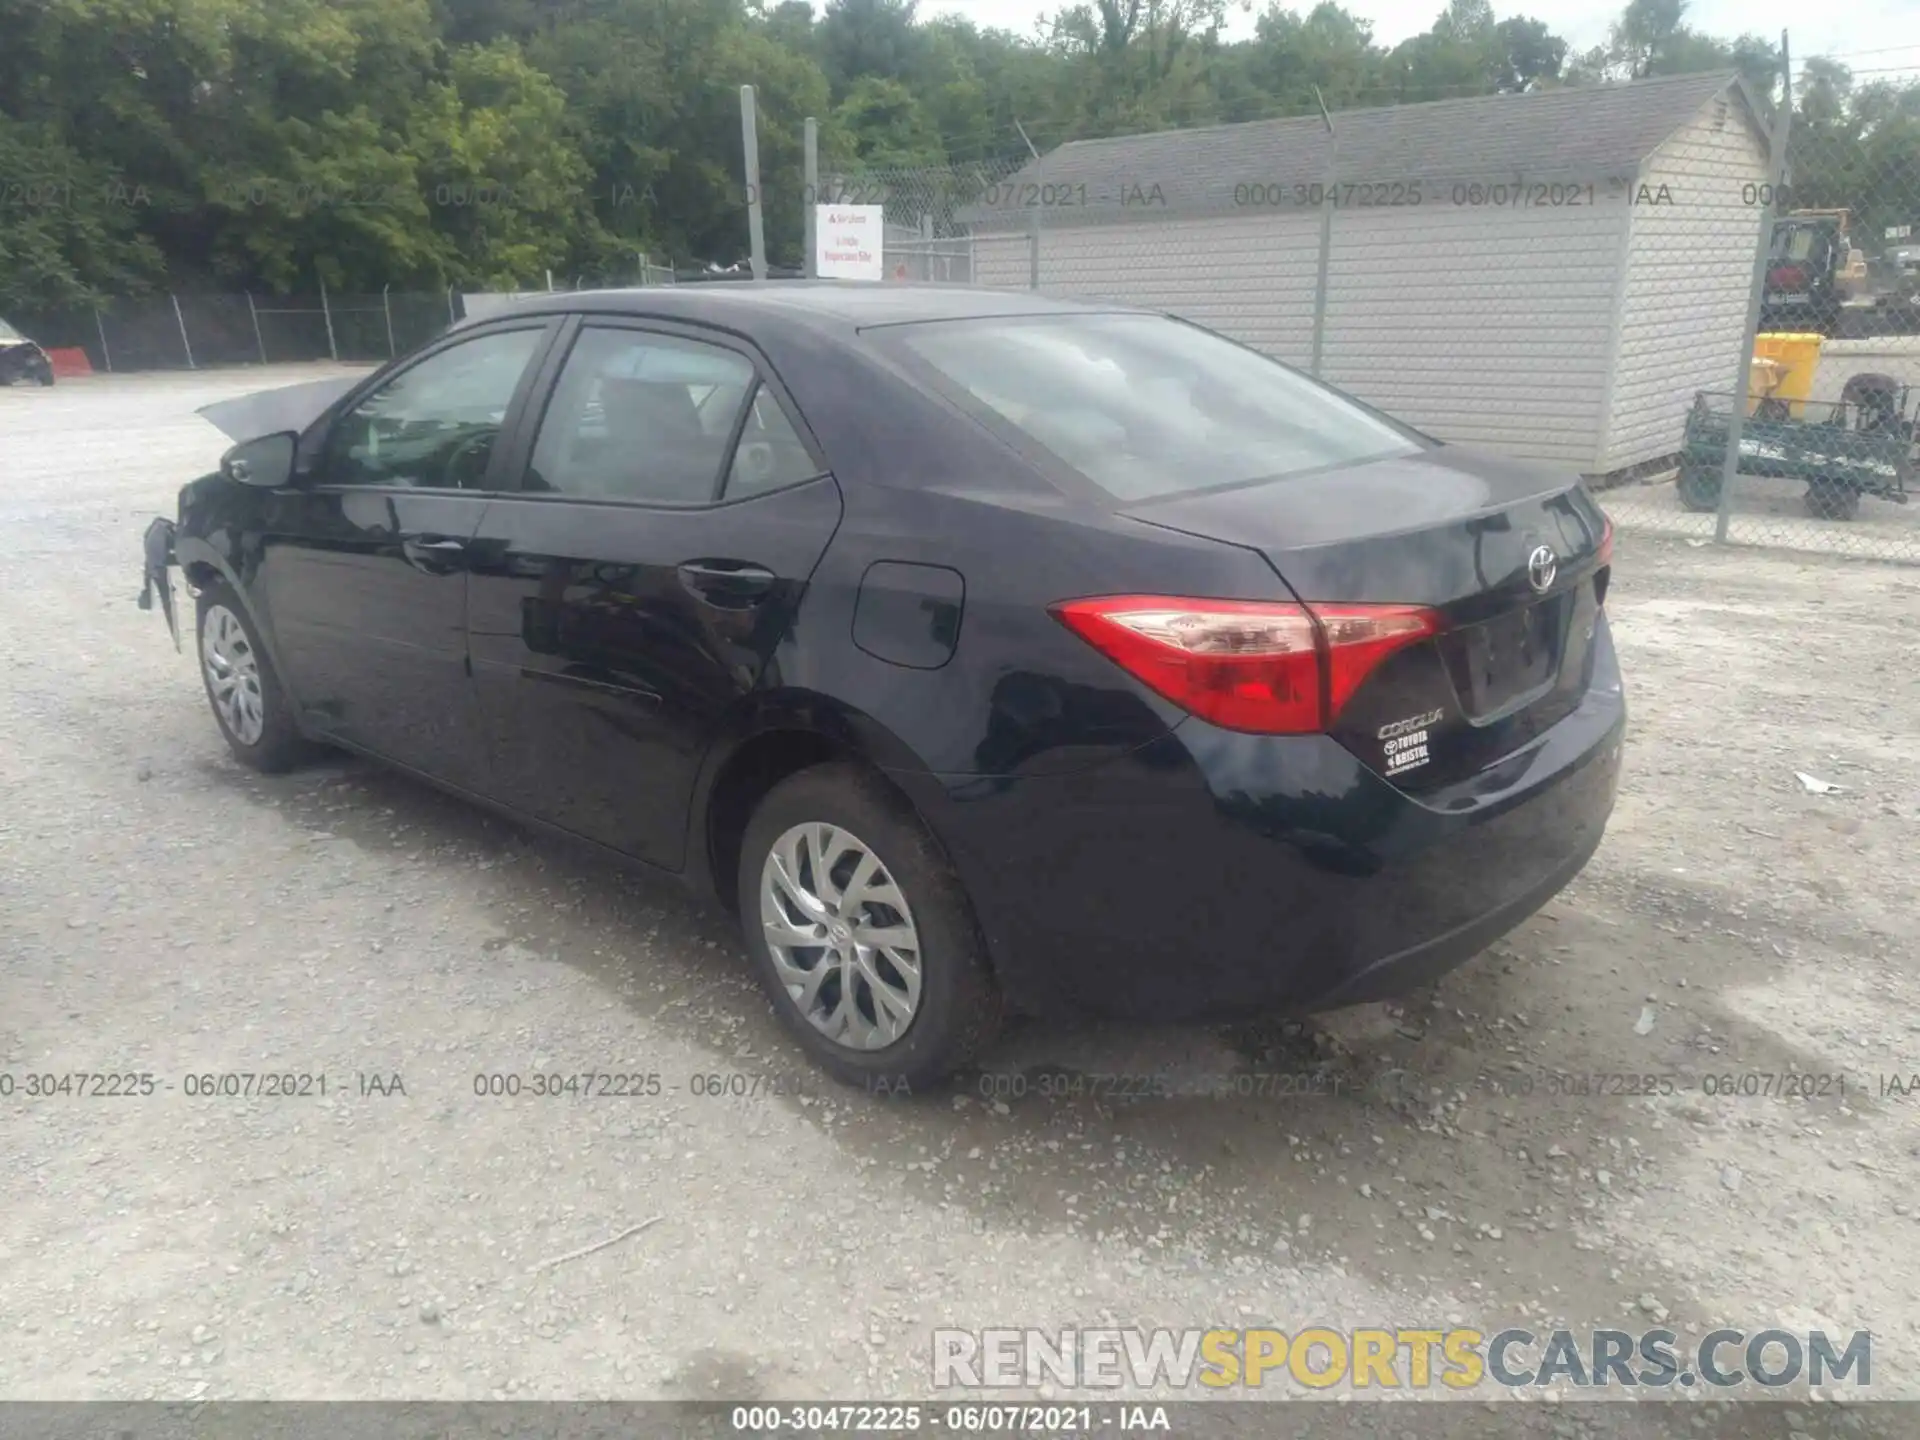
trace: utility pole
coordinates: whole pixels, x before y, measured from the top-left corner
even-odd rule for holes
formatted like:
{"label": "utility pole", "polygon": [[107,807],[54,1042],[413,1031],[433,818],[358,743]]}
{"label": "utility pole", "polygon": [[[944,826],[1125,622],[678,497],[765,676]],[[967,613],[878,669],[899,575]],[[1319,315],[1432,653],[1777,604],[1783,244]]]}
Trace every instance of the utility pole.
{"label": "utility pole", "polygon": [[819,192],[818,121],[813,117],[807,117],[803,124],[804,234],[805,251],[802,270],[808,279],[817,278],[817,208],[820,203]]}
{"label": "utility pole", "polygon": [[1728,420],[1727,447],[1722,468],[1715,527],[1715,541],[1725,543],[1729,532],[1731,503],[1739,465],[1744,416],[1751,387],[1751,362],[1771,257],[1774,216],[1788,168],[1788,147],[1792,107],[1791,70],[1787,32],[1783,29],[1781,50],[1782,99],[1774,117],[1769,168],[1772,184],[1767,188],[1759,219],[1742,342]]}
{"label": "utility pole", "polygon": [[767,271],[762,208],[761,204],[755,92],[751,85],[742,85],[740,91],[743,145],[752,273],[756,281],[765,280]]}

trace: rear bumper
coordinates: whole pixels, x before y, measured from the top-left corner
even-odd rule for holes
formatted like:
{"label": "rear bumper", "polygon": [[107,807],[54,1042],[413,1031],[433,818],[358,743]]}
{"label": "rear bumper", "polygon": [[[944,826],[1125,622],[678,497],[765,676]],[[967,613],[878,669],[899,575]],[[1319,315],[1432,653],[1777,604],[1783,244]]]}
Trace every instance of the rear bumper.
{"label": "rear bumper", "polygon": [[1077,775],[1011,780],[951,777],[930,820],[962,874],[1005,990],[1016,1005],[1033,1012],[1192,1020],[1330,1008],[1389,996],[1444,974],[1523,921],[1577,874],[1598,847],[1614,802],[1627,714],[1612,647],[1602,631],[1591,688],[1576,710],[1513,755],[1468,780],[1415,798],[1399,791],[1328,737],[1258,737],[1220,731],[1193,719],[1124,759]]}
{"label": "rear bumper", "polygon": [[1433,981],[1468,960],[1535,913],[1572,880],[1598,849],[1598,840],[1575,852],[1560,864],[1540,875],[1529,889],[1451,931],[1414,944],[1405,949],[1383,957],[1353,972],[1343,984],[1311,1001],[1311,1008],[1328,1009],[1385,999]]}

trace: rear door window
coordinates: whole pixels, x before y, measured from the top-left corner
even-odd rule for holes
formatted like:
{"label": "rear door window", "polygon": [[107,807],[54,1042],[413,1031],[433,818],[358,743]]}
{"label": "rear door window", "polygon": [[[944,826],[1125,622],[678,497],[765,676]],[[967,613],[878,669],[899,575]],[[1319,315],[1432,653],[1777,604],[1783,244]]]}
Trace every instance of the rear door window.
{"label": "rear door window", "polygon": [[1159,316],[1091,314],[931,322],[888,328],[933,374],[937,384],[973,402],[1120,500],[1135,501],[1417,452],[1425,447],[1417,434],[1265,356],[1194,326]]}
{"label": "rear door window", "polygon": [[523,489],[585,498],[674,505],[703,505],[715,502],[741,411],[756,381],[754,366],[742,355],[721,347],[674,336],[611,326],[583,327],[567,359],[540,428]]}
{"label": "rear door window", "polygon": [[724,493],[725,499],[737,499],[765,493],[813,478],[821,471],[772,392],[763,385],[756,388],[732,461]]}

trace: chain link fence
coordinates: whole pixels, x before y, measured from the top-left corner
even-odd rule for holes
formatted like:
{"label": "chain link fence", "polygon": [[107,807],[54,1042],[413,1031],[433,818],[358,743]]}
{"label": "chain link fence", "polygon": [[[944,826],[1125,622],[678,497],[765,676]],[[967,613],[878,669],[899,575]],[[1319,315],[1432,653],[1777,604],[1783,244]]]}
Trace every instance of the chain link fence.
{"label": "chain link fence", "polygon": [[[311,295],[275,296],[243,292],[179,293],[107,300],[96,306],[56,307],[4,317],[46,349],[81,349],[94,372],[109,373],[316,361],[380,362],[408,352],[468,315],[467,294],[459,290],[332,293],[322,289]],[[635,272],[607,275],[546,276],[524,294],[675,283],[676,271],[641,254]]]}
{"label": "chain link fence", "polygon": [[1023,289],[1153,308],[1194,320],[1317,375],[1444,440],[1565,467],[1586,476],[1619,526],[1675,536],[1920,562],[1920,504],[1915,504],[1915,418],[1920,415],[1920,87],[1806,107],[1825,118],[1809,122],[1730,75],[1695,75],[1077,142],[1040,156],[960,166],[862,171],[822,183],[821,203],[883,206],[885,278]]}
{"label": "chain link fence", "polygon": [[83,350],[93,371],[106,373],[330,360],[349,362],[383,361],[433,337],[463,315],[457,292],[386,292],[273,296],[243,293],[184,293],[108,300],[97,306],[55,308],[8,318],[45,348]]}

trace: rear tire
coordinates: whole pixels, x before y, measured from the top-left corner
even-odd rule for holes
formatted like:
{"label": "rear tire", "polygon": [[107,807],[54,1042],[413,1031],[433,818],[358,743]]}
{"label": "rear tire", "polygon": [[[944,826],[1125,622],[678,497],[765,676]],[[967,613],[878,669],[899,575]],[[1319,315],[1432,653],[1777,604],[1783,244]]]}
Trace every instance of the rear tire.
{"label": "rear tire", "polygon": [[209,703],[222,735],[238,761],[262,773],[282,773],[310,757],[316,749],[299,731],[289,701],[244,606],[227,584],[216,582],[202,589],[197,601],[196,650]]}
{"label": "rear tire", "polygon": [[745,830],[737,879],[739,914],[758,977],[784,1024],[818,1065],[845,1083],[888,1091],[937,1084],[981,1054],[997,1032],[1003,1007],[965,891],[932,836],[908,806],[873,775],[857,765],[835,762],[799,771],[768,792]]}
{"label": "rear tire", "polygon": [[1817,481],[1809,484],[1805,497],[1805,507],[1808,514],[1816,518],[1838,520],[1851,520],[1857,517],[1862,493],[1850,486]]}
{"label": "rear tire", "polygon": [[1686,466],[1681,469],[1676,484],[1676,492],[1683,508],[1696,514],[1718,510],[1722,480],[1718,473],[1696,466]]}

